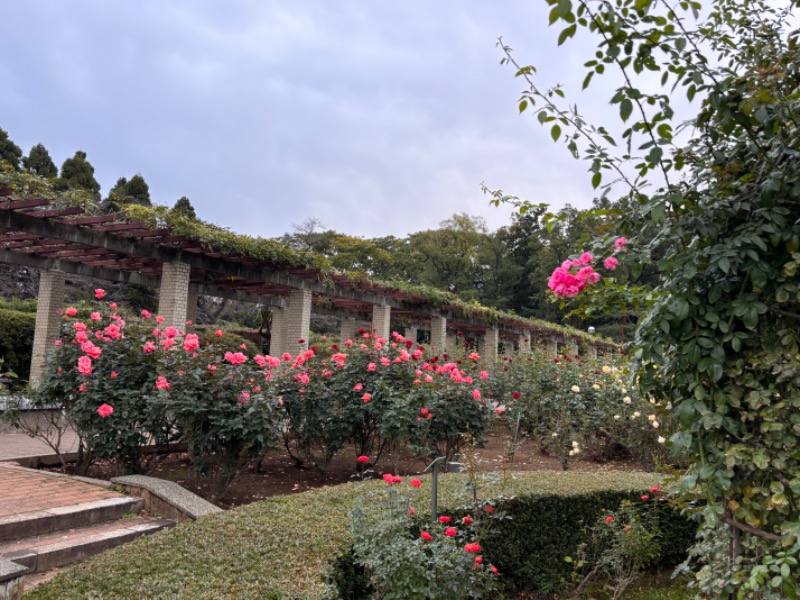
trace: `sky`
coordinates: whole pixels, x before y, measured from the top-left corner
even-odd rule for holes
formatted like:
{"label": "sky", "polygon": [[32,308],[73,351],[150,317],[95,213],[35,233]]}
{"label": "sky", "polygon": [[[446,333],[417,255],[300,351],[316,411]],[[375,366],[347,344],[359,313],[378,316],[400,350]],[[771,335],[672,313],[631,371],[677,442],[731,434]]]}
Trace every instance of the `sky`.
{"label": "sky", "polygon": [[[44,143],[58,166],[78,149],[86,151],[105,195],[119,177],[143,174],[155,203],[171,205],[184,194],[190,198],[200,218],[244,234],[272,237],[291,231],[293,225],[314,217],[328,228],[360,237],[398,236],[435,227],[456,212],[483,217],[492,230],[510,222],[511,207],[491,207],[480,184],[535,202],[589,207],[594,196],[586,163],[575,161],[531,115],[518,115],[517,104],[523,86],[510,67],[500,65],[499,35],[523,64],[536,64],[543,87],[562,82],[577,93],[592,48],[573,43],[557,48],[558,27],[548,28],[545,0],[411,0],[402,3],[359,0],[227,0],[129,2],[28,0],[5,3],[0,48],[0,125],[27,154],[33,144]],[[594,91],[573,96],[582,108],[603,116],[609,95]]]}

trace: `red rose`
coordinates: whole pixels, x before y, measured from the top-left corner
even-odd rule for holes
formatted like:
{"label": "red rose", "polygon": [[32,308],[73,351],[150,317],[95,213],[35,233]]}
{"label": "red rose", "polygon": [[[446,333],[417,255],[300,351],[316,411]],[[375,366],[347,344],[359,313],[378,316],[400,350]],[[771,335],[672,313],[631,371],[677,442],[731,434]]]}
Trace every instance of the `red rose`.
{"label": "red rose", "polygon": [[448,527],[445,531],[445,535],[448,537],[452,537],[456,535],[457,531],[458,530],[454,527]]}
{"label": "red rose", "polygon": [[421,482],[418,478],[414,478],[410,481],[410,485],[416,488],[418,488],[421,486]]}
{"label": "red rose", "polygon": [[443,515],[438,518],[438,522],[446,524],[451,522],[451,518],[448,516]]}
{"label": "red rose", "polygon": [[362,455],[357,457],[357,462],[362,463],[368,463],[369,461],[369,457],[364,455]]}
{"label": "red rose", "polygon": [[423,540],[430,541],[432,538],[431,534],[425,531],[421,532],[420,536]]}

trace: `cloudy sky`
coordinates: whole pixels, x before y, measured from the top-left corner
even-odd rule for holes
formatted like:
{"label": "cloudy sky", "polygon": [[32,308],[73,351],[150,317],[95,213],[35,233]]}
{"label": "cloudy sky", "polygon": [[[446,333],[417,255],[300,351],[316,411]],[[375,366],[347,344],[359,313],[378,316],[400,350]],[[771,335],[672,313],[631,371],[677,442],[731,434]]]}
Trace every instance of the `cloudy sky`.
{"label": "cloudy sky", "polygon": [[[580,82],[585,54],[574,44],[556,49],[557,28],[548,28],[545,0],[411,0],[403,3],[356,0],[215,1],[211,0],[134,2],[25,0],[4,5],[0,50],[0,125],[26,153],[34,143],[43,142],[58,165],[80,148],[87,152],[105,194],[118,177],[141,173],[149,184],[154,202],[172,205],[182,194],[190,197],[200,217],[248,235],[277,236],[311,216],[328,227],[358,236],[400,235],[433,227],[457,211],[484,217],[492,228],[508,223],[510,208],[491,208],[480,188],[481,182],[535,202],[588,206],[593,196],[585,164],[573,160],[531,116],[519,116],[515,105],[522,87],[510,68],[499,66],[498,36],[515,49],[521,62],[537,64],[543,85]],[[608,95],[575,96],[589,112],[602,109]]]}

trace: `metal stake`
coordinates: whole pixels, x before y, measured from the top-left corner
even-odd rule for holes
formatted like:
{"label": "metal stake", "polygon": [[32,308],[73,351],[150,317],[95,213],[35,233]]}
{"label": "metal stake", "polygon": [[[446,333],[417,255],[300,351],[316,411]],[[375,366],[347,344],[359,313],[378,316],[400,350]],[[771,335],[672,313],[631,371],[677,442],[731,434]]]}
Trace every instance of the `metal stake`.
{"label": "metal stake", "polygon": [[426,472],[432,468],[432,488],[431,511],[431,522],[435,524],[437,520],[438,500],[438,485],[439,463],[445,459],[444,455],[434,459],[435,460],[423,471]]}

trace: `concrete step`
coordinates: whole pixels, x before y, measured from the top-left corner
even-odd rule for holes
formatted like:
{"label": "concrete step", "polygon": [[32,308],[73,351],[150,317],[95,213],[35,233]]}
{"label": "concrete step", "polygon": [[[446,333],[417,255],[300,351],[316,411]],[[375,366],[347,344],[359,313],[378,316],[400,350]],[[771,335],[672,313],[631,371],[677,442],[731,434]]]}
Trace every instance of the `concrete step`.
{"label": "concrete step", "polygon": [[142,509],[142,501],[139,497],[127,496],[118,497],[93,501],[0,517],[0,544],[16,539],[49,534],[55,532],[89,526],[98,523],[118,519],[126,513],[134,513]]}
{"label": "concrete step", "polygon": [[66,565],[125,543],[144,535],[151,534],[165,528],[174,526],[176,522],[165,519],[155,519],[144,517],[121,518],[113,521],[5,542],[0,545],[0,560],[7,560],[29,568],[31,572],[45,572],[60,566]]}

